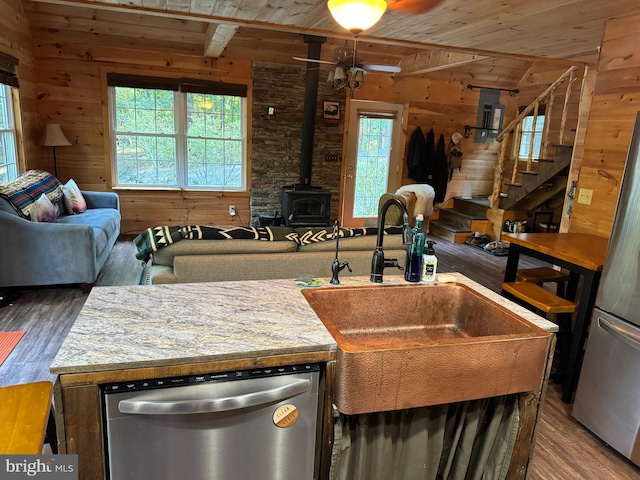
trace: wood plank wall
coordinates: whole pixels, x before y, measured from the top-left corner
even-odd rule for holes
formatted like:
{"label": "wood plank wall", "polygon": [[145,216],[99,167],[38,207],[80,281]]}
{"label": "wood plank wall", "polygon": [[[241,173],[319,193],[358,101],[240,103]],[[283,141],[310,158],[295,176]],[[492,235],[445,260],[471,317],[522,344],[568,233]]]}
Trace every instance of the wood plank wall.
{"label": "wood plank wall", "polygon": [[606,25],[597,70],[594,93],[587,127],[581,168],[578,180],[578,189],[583,188],[593,189],[592,205],[586,205],[575,202],[568,231],[575,232],[592,233],[606,237],[610,235],[621,181],[636,114],[640,107],[640,78],[637,71],[640,66],[640,45],[638,41],[640,33],[640,16],[632,16],[609,20]]}
{"label": "wood plank wall", "polygon": [[[152,71],[164,74],[222,75],[246,81],[250,80],[249,62],[225,58],[216,62],[198,55],[172,51],[155,51],[145,45],[128,48],[114,35],[107,33],[85,33],[64,29],[55,7],[38,5],[38,11],[31,12],[38,77],[39,109],[44,122],[60,123],[73,146],[58,148],[58,173],[62,181],[72,177],[85,189],[110,190],[110,169],[104,142],[107,126],[103,117],[104,87],[101,80],[104,71]],[[407,137],[419,124],[426,133],[432,127],[437,135],[444,133],[447,147],[451,134],[457,131],[463,132],[463,124],[475,124],[479,91],[467,89],[463,82],[432,81],[418,78],[392,78],[387,75],[372,75],[367,76],[367,86],[356,94],[356,98],[387,101],[409,105],[409,123],[406,129]],[[147,227],[160,224],[197,223],[229,223],[236,219],[228,216],[228,204],[234,204],[243,219],[249,218],[249,195],[234,194],[214,195],[205,193],[183,192],[120,191],[123,216],[122,232],[136,233]],[[491,191],[492,171],[496,149],[492,144],[475,144],[471,138],[463,141],[462,170],[454,173],[446,198],[461,194],[464,183],[470,183],[473,194],[487,194]],[[41,165],[49,168],[50,153],[45,150]],[[403,183],[411,183],[405,173]],[[49,22],[59,28],[47,28]]]}
{"label": "wood plank wall", "polygon": [[573,203],[569,196],[573,182],[578,180],[584,156],[584,149],[588,122],[596,79],[597,72],[595,66],[587,68],[583,77],[582,88],[582,92],[579,109],[579,116],[577,121],[575,145],[570,169],[568,177],[567,188],[565,192],[563,208],[559,232],[563,233],[568,232],[570,227]]}
{"label": "wood plank wall", "polygon": [[[183,37],[171,42],[145,41],[145,30],[162,28],[162,21],[175,30],[175,19],[155,17],[151,25],[141,16],[134,16],[125,23],[109,23],[110,12],[100,12],[96,19],[91,16],[94,10],[86,9],[86,22],[91,23],[92,33],[81,32],[83,19],[64,15],[64,5],[30,4],[29,14],[37,79],[34,93],[24,92],[25,128],[31,133],[28,150],[28,167],[52,169],[51,149],[38,146],[35,133],[41,134],[44,123],[60,123],[72,146],[57,148],[59,178],[63,181],[73,177],[82,188],[90,190],[111,190],[111,172],[105,138],[108,133],[108,119],[105,115],[106,92],[103,78],[107,70],[165,75],[195,75],[251,84],[251,61],[247,59],[222,58],[216,61],[204,57],[194,45],[199,33],[192,24],[186,25]],[[418,125],[425,133],[432,127],[437,137],[443,132],[448,149],[450,136],[456,131],[463,133],[465,124],[475,125],[479,91],[466,89],[467,81],[451,75],[448,79],[432,80],[421,78],[370,74],[364,89],[356,92],[354,98],[401,103],[408,107],[408,123],[405,127],[406,140]],[[228,215],[228,206],[233,203],[243,219],[250,218],[250,193],[214,193],[177,191],[120,191],[123,215],[122,232],[137,233],[147,227],[160,224],[205,223],[230,224],[238,219]],[[474,142],[471,137],[462,141],[462,170],[455,172],[447,190],[447,199],[461,194],[466,183],[474,195],[490,194],[492,188],[493,168],[497,155],[497,145]],[[525,96],[532,96],[550,82],[544,74],[531,71],[528,87],[522,98],[502,94],[501,101],[506,107],[505,124],[516,115],[517,107]],[[22,29],[23,19],[13,28],[22,35],[20,42],[29,46],[29,25]],[[120,28],[139,28],[142,33],[133,43],[130,35],[119,35]],[[18,0],[0,0],[15,10],[20,9]],[[271,61],[269,52],[256,51],[260,61]],[[402,184],[411,183],[404,168]],[[493,85],[487,72],[484,87]],[[13,45],[15,40],[6,42],[0,32],[0,41]],[[28,86],[28,71],[22,73]],[[34,64],[25,59],[24,66]]]}
{"label": "wood plank wall", "polygon": [[[42,11],[31,11],[38,83],[38,107],[43,122],[59,123],[73,146],[57,148],[58,176],[62,182],[73,177],[82,189],[103,191],[111,190],[111,171],[109,155],[107,101],[105,81],[107,72],[133,73],[166,76],[189,76],[250,85],[251,81],[250,61],[217,60],[186,52],[180,48],[163,48],[167,45],[147,45],[144,41],[128,48],[123,40],[106,29],[105,33],[86,33],[64,29],[60,18],[51,14],[51,10],[59,7],[39,7]],[[137,233],[151,226],[169,224],[229,224],[228,206],[233,203],[241,218],[249,218],[249,193],[203,192],[175,190],[152,191],[126,190],[118,189],[123,217],[121,228],[122,233]],[[49,167],[47,151],[39,166]],[[170,19],[155,19],[154,28],[160,28],[159,21],[174,21]],[[46,28],[50,23],[61,28]]]}
{"label": "wood plank wall", "polygon": [[18,61],[17,74],[19,81],[20,104],[22,128],[22,138],[20,138],[19,161],[22,168],[28,169],[37,165],[36,159],[40,156],[41,148],[37,145],[41,140],[42,133],[39,128],[35,64],[31,31],[22,4],[20,0],[0,0],[0,51],[16,57]]}

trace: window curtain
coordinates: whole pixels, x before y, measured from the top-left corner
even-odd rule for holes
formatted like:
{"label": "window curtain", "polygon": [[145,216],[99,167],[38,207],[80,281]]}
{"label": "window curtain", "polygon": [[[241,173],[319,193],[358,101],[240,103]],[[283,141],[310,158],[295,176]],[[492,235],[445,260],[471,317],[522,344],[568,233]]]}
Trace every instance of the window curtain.
{"label": "window curtain", "polygon": [[107,85],[111,86],[152,89],[158,89],[184,92],[247,97],[247,85],[224,83],[198,79],[180,78],[168,78],[112,73],[107,73]]}
{"label": "window curtain", "polygon": [[518,394],[501,397],[406,410],[349,416],[340,416],[335,423],[330,480],[500,480],[506,478],[519,427]]}
{"label": "window curtain", "polygon": [[18,64],[18,59],[10,55],[0,52],[0,83],[14,87],[19,87],[18,79],[15,73],[15,70]]}

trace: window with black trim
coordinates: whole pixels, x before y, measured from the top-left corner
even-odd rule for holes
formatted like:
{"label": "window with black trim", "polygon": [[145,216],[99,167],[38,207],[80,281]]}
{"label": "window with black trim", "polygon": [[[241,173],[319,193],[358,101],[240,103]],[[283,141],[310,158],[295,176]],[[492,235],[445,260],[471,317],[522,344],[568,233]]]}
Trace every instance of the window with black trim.
{"label": "window with black trim", "polygon": [[126,187],[136,186],[241,191],[246,189],[246,152],[247,86],[187,79],[169,79],[116,74],[109,74],[107,78],[110,94],[110,108],[115,186]]}
{"label": "window with black trim", "polygon": [[14,72],[19,60],[15,58],[0,52],[0,184],[5,183],[17,177],[19,172],[18,165],[17,142],[17,136],[13,97],[13,89],[18,87],[18,81]]}

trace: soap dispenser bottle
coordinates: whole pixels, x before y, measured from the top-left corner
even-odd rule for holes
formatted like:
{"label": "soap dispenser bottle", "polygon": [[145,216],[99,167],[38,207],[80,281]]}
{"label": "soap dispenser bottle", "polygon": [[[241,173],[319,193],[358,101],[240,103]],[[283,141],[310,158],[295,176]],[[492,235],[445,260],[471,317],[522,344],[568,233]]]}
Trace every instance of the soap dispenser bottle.
{"label": "soap dispenser bottle", "polygon": [[422,228],[422,223],[424,218],[422,214],[417,214],[415,225],[412,231],[412,242],[407,249],[407,257],[405,271],[405,280],[409,282],[418,282],[421,280],[423,273],[423,263],[425,239],[425,233]]}
{"label": "soap dispenser bottle", "polygon": [[427,243],[427,247],[425,253],[423,257],[423,268],[422,281],[429,283],[434,283],[436,275],[437,267],[437,258],[433,246],[436,242],[429,240]]}

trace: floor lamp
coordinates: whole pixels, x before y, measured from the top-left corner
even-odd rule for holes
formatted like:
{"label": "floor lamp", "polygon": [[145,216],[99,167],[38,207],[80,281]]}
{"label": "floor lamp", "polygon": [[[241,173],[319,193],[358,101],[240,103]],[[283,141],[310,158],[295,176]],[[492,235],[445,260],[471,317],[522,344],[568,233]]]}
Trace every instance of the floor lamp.
{"label": "floor lamp", "polygon": [[61,129],[60,124],[46,124],[44,143],[43,146],[50,146],[53,148],[54,174],[57,177],[56,146],[70,146],[71,144],[64,135]]}

